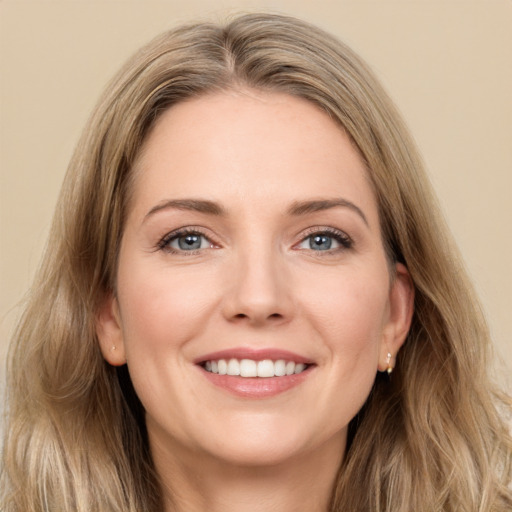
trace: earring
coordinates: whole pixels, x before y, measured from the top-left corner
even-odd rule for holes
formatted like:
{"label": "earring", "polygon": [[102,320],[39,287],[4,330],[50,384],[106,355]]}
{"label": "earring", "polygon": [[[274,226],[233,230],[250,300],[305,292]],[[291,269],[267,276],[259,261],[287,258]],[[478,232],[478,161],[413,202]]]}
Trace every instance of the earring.
{"label": "earring", "polygon": [[111,348],[111,352],[114,352],[116,350],[116,346],[114,344]]}
{"label": "earring", "polygon": [[393,371],[393,367],[391,364],[391,362],[392,354],[388,352],[387,356],[387,360],[386,360],[388,367],[387,365],[387,370],[386,370],[389,376]]}

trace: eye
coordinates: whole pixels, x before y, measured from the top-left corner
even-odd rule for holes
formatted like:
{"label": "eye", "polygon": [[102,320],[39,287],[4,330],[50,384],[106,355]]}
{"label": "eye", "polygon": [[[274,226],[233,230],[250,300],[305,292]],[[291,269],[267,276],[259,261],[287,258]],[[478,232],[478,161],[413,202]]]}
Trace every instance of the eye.
{"label": "eye", "polygon": [[299,249],[303,249],[315,251],[335,251],[341,249],[348,249],[352,247],[353,242],[346,234],[340,231],[328,231],[324,230],[314,232],[302,240],[298,246]]}
{"label": "eye", "polygon": [[199,232],[183,230],[176,232],[170,233],[161,240],[158,245],[159,249],[172,253],[187,252],[192,252],[213,247],[213,244],[206,236]]}

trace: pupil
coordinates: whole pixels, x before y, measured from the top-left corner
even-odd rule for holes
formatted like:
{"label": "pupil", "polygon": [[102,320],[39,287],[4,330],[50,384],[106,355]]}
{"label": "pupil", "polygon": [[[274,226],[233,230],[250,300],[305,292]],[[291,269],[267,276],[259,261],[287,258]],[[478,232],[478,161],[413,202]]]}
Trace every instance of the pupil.
{"label": "pupil", "polygon": [[180,237],[178,242],[179,244],[180,249],[188,250],[195,249],[199,249],[201,244],[201,240],[199,235],[185,235],[187,236]]}
{"label": "pupil", "polygon": [[332,244],[332,240],[331,237],[323,235],[315,235],[312,239],[310,246],[313,249],[322,250],[326,250],[330,249]]}

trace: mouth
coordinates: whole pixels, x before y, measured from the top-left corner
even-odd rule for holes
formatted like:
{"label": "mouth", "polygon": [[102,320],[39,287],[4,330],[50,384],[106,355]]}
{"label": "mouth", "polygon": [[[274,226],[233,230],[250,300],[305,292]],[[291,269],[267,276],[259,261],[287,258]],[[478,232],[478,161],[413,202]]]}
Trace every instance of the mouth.
{"label": "mouth", "polygon": [[306,370],[311,365],[304,363],[291,360],[281,359],[274,360],[270,359],[257,360],[245,358],[243,359],[232,358],[228,359],[223,358],[219,359],[212,359],[204,361],[201,365],[205,371],[215,374],[222,375],[235,376],[245,378],[262,378],[283,377],[300,374]]}
{"label": "mouth", "polygon": [[297,354],[288,351],[271,349],[258,350],[239,348],[212,353],[199,358],[195,362],[209,382],[215,386],[242,398],[256,399],[271,398],[298,386],[307,379],[316,365],[313,361]]}

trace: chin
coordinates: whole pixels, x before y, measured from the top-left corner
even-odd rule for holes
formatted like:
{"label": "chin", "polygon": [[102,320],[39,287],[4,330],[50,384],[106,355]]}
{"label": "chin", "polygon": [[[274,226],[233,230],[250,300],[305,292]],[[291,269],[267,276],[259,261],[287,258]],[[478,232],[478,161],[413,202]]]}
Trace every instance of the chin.
{"label": "chin", "polygon": [[299,447],[280,444],[262,445],[255,443],[230,443],[223,444],[221,452],[209,452],[214,459],[222,464],[238,467],[253,468],[259,468],[277,466],[288,463],[297,458],[306,455]]}
{"label": "chin", "polygon": [[306,429],[302,429],[303,425],[275,420],[269,422],[267,417],[265,422],[259,417],[259,421],[252,419],[248,425],[238,421],[232,427],[223,429],[219,434],[203,445],[203,450],[210,454],[212,458],[234,466],[252,467],[277,466],[304,457],[311,457],[312,452],[319,454],[324,446],[327,450],[339,449],[342,455],[346,440],[346,428],[335,432],[310,432]]}

